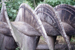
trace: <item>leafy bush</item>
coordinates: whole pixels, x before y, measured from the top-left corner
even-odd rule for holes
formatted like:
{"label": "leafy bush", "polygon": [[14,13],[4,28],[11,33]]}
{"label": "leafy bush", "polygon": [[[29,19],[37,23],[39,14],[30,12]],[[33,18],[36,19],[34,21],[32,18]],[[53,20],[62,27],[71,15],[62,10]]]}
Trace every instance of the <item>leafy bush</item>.
{"label": "leafy bush", "polygon": [[[6,2],[4,3],[6,3],[7,11],[9,17],[11,21],[15,20],[15,19],[17,15],[18,10],[21,3],[23,3],[23,2],[28,4],[29,5],[34,9],[36,5],[37,6],[39,4],[46,3],[54,7],[57,5],[62,4],[64,4],[75,5],[75,0],[34,0],[36,1],[32,0],[10,0]],[[1,3],[0,5],[0,10],[1,8]],[[35,5],[34,3],[35,1]]]}
{"label": "leafy bush", "polygon": [[[74,5],[75,5],[75,0],[45,0],[45,4],[46,3],[54,7],[57,5],[62,4]],[[42,3],[44,2],[41,2],[38,4]]]}
{"label": "leafy bush", "polygon": [[23,2],[29,4],[33,9],[32,5],[33,4],[27,1],[17,0],[10,0],[6,2],[4,3],[6,3],[7,11],[9,18],[11,21],[14,21],[17,15],[19,8],[20,4],[23,3]]}
{"label": "leafy bush", "polygon": [[19,4],[20,6],[21,2],[16,0],[11,0],[13,1],[4,2],[6,3],[7,11],[9,17],[11,21],[14,20],[17,15],[18,10],[19,8]]}

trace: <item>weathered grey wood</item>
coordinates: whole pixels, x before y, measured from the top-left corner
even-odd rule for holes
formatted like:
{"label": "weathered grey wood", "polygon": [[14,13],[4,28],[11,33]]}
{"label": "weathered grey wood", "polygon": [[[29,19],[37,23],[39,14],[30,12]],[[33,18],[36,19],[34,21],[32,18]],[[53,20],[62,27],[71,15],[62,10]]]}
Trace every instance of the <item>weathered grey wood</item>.
{"label": "weathered grey wood", "polygon": [[[15,29],[22,33],[29,36],[41,36],[41,34],[32,27],[26,23],[24,22],[10,22],[17,28]],[[47,35],[50,36],[55,36],[62,35],[60,33],[56,32],[57,31],[52,28],[54,27],[52,27],[48,24],[44,22],[43,23],[43,24],[47,32]],[[0,32],[1,33],[7,36],[11,36],[11,34],[8,34],[10,31],[9,27],[8,26],[5,22],[0,22],[0,29],[1,27]],[[68,24],[64,22],[62,22],[63,25],[65,29],[66,33],[66,34],[70,36],[75,35],[75,29],[71,26]],[[27,31],[26,32],[26,30],[27,30]],[[7,34],[6,34],[6,33],[7,33]]]}
{"label": "weathered grey wood", "polygon": [[4,36],[3,42],[1,48],[1,50],[15,50],[15,46],[16,48],[17,46],[13,38],[14,37]]}
{"label": "weathered grey wood", "polygon": [[[57,12],[56,13],[58,17],[57,16],[59,23],[60,31],[59,31],[65,40],[67,44],[68,48],[68,50],[72,50],[71,47],[70,41],[70,37],[66,34],[64,27],[61,22],[61,20]],[[62,35],[62,33],[63,33],[63,34]]]}
{"label": "weathered grey wood", "polygon": [[[35,30],[34,28],[32,28],[31,26],[28,26],[28,24],[24,22],[12,22],[12,23],[17,29],[18,30],[24,34],[29,36],[41,36],[41,34],[39,34],[39,32]],[[43,22],[43,25],[44,25],[45,29],[46,30],[48,36],[57,36],[62,34],[59,33],[53,27],[48,24],[47,23]],[[67,35],[72,36],[72,35],[75,35],[75,29],[73,27],[66,23],[65,22],[62,22],[63,25],[65,29],[65,31]],[[29,28],[29,29],[27,29],[28,31],[25,31],[25,28]],[[30,32],[28,32],[30,30]],[[35,32],[37,33],[35,34]],[[19,27],[19,26],[21,26]],[[28,32],[28,33],[27,33]],[[31,32],[32,32],[32,33]]]}
{"label": "weathered grey wood", "polygon": [[[68,50],[67,44],[56,44],[55,46],[55,50]],[[37,50],[49,50],[48,46],[45,44],[39,44],[36,49]],[[72,46],[72,50],[75,50],[75,45],[74,47],[75,43],[72,43],[71,46]]]}
{"label": "weathered grey wood", "polygon": [[[29,36],[41,36],[41,34],[40,35],[38,31],[35,30],[34,28],[31,27],[31,26],[28,26],[28,24],[24,22],[11,22],[16,28],[18,31],[22,32],[24,34]],[[0,29],[0,33],[1,33],[7,36],[11,36],[11,34],[5,34],[10,32],[10,30],[7,24],[5,22],[0,22],[0,27],[1,29]],[[60,33],[56,33],[56,31],[50,25],[43,23],[44,27],[46,27],[45,29],[46,29],[47,32],[49,32],[49,33],[47,33],[49,37],[51,35],[51,36],[57,36],[60,35]],[[75,32],[74,32],[75,31],[74,28],[68,24],[63,22],[62,23],[64,27],[65,28],[66,34],[70,36],[75,35]],[[27,29],[29,32],[27,33],[27,31],[25,31],[25,28],[30,28],[30,29]],[[47,27],[47,26],[49,26]],[[31,30],[30,29],[31,29]],[[30,30],[30,31],[29,30]],[[30,33],[31,32],[31,33]],[[36,34],[35,34],[36,33]]]}
{"label": "weathered grey wood", "polygon": [[[49,36],[47,36],[45,30],[44,30],[43,25],[41,25],[41,23],[40,23],[41,28],[39,27],[40,29],[38,29],[40,33],[41,32],[41,33],[45,33],[45,34],[42,35],[45,37],[46,40],[47,40],[47,44],[48,44],[48,46],[52,46],[50,45],[51,43],[49,43],[50,39],[54,40],[52,38],[49,38]],[[35,14],[32,19],[35,19],[33,20],[33,23],[35,23],[35,20],[37,20],[37,22],[36,22],[37,25],[34,26],[34,25],[30,24],[29,21],[27,20],[28,19],[28,16],[22,17],[20,16],[21,17],[19,20],[23,21],[24,18],[25,22],[26,22],[31,25],[35,28],[36,26],[39,26],[38,24],[38,22],[42,22],[39,20],[39,18],[36,19],[36,18],[34,18],[35,17]],[[29,11],[29,9],[25,8],[25,6],[27,6],[27,5],[24,6],[24,4],[21,7],[24,8],[25,11],[27,9]],[[30,47],[33,49],[35,49],[33,47],[30,46],[29,48],[30,49]],[[19,16],[17,17],[17,20]],[[43,30],[44,32],[41,31]],[[30,17],[29,19],[31,19]],[[28,39],[30,39],[27,37]],[[49,47],[51,49],[51,47]],[[32,38],[34,38],[32,37]],[[21,13],[21,12],[20,13]],[[31,12],[30,12],[31,13]],[[31,15],[31,14],[30,14]],[[42,28],[42,29],[41,29]],[[48,38],[49,38],[49,39]],[[52,42],[52,41],[51,41]],[[30,43],[29,43],[30,44]]]}
{"label": "weathered grey wood", "polygon": [[[24,8],[25,6],[28,6],[26,5],[24,6],[24,3],[23,6],[21,6],[20,8],[23,9],[23,10],[20,11],[26,11],[24,13],[22,12],[22,15],[18,16],[22,18],[18,19],[18,17],[17,18],[18,20],[21,20],[26,22],[35,28],[36,28],[36,30],[38,30],[44,37],[46,39],[46,42],[47,42],[48,46],[51,46],[49,47],[51,49],[53,45],[52,42],[53,42],[53,40],[52,37],[50,38],[50,36],[48,36],[45,31],[44,28],[39,18],[35,15],[32,13],[32,11],[31,12],[29,11],[30,9],[27,8]],[[33,17],[30,16],[33,15]],[[21,16],[24,16],[24,17],[21,17]],[[26,10],[28,10],[28,12]],[[21,12],[20,12],[21,15]],[[30,12],[28,13],[28,12]],[[27,14],[29,14],[27,15]],[[24,8],[24,9],[23,8]],[[17,20],[16,20],[17,21]],[[50,43],[51,42],[51,43]],[[51,45],[52,44],[52,45]],[[53,49],[52,49],[53,50]]]}
{"label": "weathered grey wood", "polygon": [[[7,12],[5,11],[4,16],[6,17],[4,18],[6,20],[6,22],[9,25],[9,27],[11,30],[13,35],[14,34],[13,36],[14,36],[15,38],[14,38],[16,40],[16,42],[18,42],[21,49],[21,50],[25,50],[26,49],[26,50],[35,50],[36,47],[36,35],[40,36],[40,33],[45,33],[46,34],[45,31],[44,32],[41,32],[42,31],[42,29],[36,29],[36,27],[41,26],[39,24],[37,24],[38,22],[36,20],[33,20],[33,19],[36,19],[32,17],[32,18],[31,17],[29,22],[29,18],[30,16],[28,17],[28,16],[26,16],[29,11],[29,9],[26,8],[28,10],[28,12],[27,11],[23,13],[26,13],[25,16],[22,16],[23,14],[20,13],[22,12],[23,8],[25,8],[24,6],[28,6],[23,4],[23,7],[21,7],[21,9],[20,9],[21,12],[19,12],[17,18],[16,18],[16,21],[22,21],[22,22],[25,22],[24,25],[17,25],[17,23],[15,22],[14,26],[13,25],[11,25],[11,23],[10,23],[7,15]],[[50,31],[48,33],[52,31],[57,31],[55,29],[49,30],[48,29],[51,29],[51,26],[49,26],[50,25],[43,22],[44,27],[45,27],[46,31]],[[50,43],[52,43],[51,45],[54,45],[54,41],[52,36],[48,36],[46,35],[46,40],[47,38],[50,38],[48,39],[49,41],[47,41],[49,43],[50,46]],[[27,31],[26,33],[23,29],[25,29],[27,26],[28,30],[32,32],[31,34],[30,34],[30,32]],[[5,46],[7,44],[5,43],[7,41],[6,39],[9,39],[9,38],[5,38],[3,45]],[[64,28],[65,26],[67,27],[70,26],[70,25],[67,24],[64,24]],[[9,32],[9,29],[6,30],[5,28],[7,28],[7,27],[4,28],[5,30],[4,30],[6,32],[6,31]],[[66,32],[69,32],[69,30],[68,29],[66,30],[66,28],[65,28]],[[6,33],[3,34],[10,35],[11,33],[7,34]],[[33,13],[32,16],[36,16]],[[18,24],[23,24],[23,23],[18,23]],[[22,26],[22,28],[18,26]],[[16,26],[17,28],[13,27]],[[5,22],[4,19],[3,22]],[[36,31],[36,30],[39,30],[39,31]],[[29,33],[30,35],[27,35]],[[10,38],[10,39],[13,39],[13,38]],[[10,43],[11,46],[12,44]],[[31,21],[32,19],[33,21]],[[49,28],[47,26],[49,26]],[[70,28],[72,28],[71,26]],[[17,30],[19,28],[19,30]],[[13,31],[12,29],[14,29]],[[15,35],[14,33],[16,33]],[[30,35],[32,35],[31,37]],[[5,49],[3,48],[3,50]],[[72,29],[69,29],[72,30]],[[37,33],[37,34],[34,34]],[[24,25],[26,25],[24,26]],[[23,28],[23,27],[25,27]],[[44,28],[43,29],[44,30]],[[32,30],[32,29],[34,29]],[[27,33],[27,32],[29,32]],[[32,34],[32,33],[34,33]],[[32,42],[30,43],[30,42]],[[8,46],[10,46],[8,45]],[[53,46],[51,48],[52,48]],[[9,48],[7,47],[7,48]],[[5,9],[6,10],[6,9]],[[22,9],[22,10],[21,9]],[[25,10],[25,9],[24,9]],[[31,15],[31,14],[30,14]],[[2,19],[2,18],[1,18]],[[35,21],[36,21],[36,22]],[[32,23],[33,23],[33,24]],[[4,24],[3,24],[4,25]],[[15,24],[16,24],[16,25]],[[35,24],[36,24],[36,25]],[[38,26],[37,26],[38,25]],[[67,26],[66,25],[67,25]],[[43,27],[43,26],[42,27]],[[40,28],[40,27],[39,27]],[[31,29],[31,30],[30,29]],[[74,30],[74,29],[73,29]],[[55,32],[54,32],[55,33]],[[58,32],[57,32],[58,33]],[[54,34],[53,34],[54,35]],[[56,34],[57,35],[57,34]],[[10,40],[11,41],[11,40]],[[12,40],[13,41],[13,40]],[[50,42],[50,43],[49,42]],[[8,43],[7,43],[8,44]],[[28,45],[29,44],[29,45]],[[53,49],[52,50],[53,50]]]}
{"label": "weathered grey wood", "polygon": [[60,14],[58,14],[62,22],[68,23],[71,27],[75,28],[75,7],[74,7],[70,5],[64,4],[60,4],[62,5],[58,5],[55,7],[55,11],[56,11]]}
{"label": "weathered grey wood", "polygon": [[[35,21],[34,22],[32,21],[31,17],[33,18],[34,16],[33,12],[31,10],[28,5],[25,4],[21,4],[20,8],[22,6],[22,8],[19,9],[18,15],[15,22],[17,21],[22,21],[22,22],[25,22],[29,24],[32,24],[28,22],[31,22],[34,23]],[[36,39],[35,40],[36,36],[27,36],[27,35],[25,35],[25,34],[21,35],[19,37],[21,37],[22,40],[21,40],[21,43],[20,44],[21,44],[21,47],[20,46],[21,50],[35,50],[36,49]],[[27,13],[27,14],[25,14],[25,16],[23,16],[24,13]],[[26,9],[26,11],[23,12],[24,9]],[[28,17],[28,19],[24,17]],[[31,19],[31,21],[28,21],[29,20]],[[30,13],[30,16],[29,16]],[[19,34],[19,33],[16,33]],[[28,12],[28,13],[27,12]],[[31,12],[31,13],[30,12]],[[28,14],[28,15],[27,15]],[[30,18],[29,17],[30,17]],[[35,19],[34,19],[35,20]],[[27,21],[26,20],[27,20]],[[33,24],[32,25],[33,25]],[[19,42],[19,41],[18,42]]]}
{"label": "weathered grey wood", "polygon": [[[15,50],[16,48],[17,47],[15,42],[12,36],[11,35],[10,29],[8,27],[6,23],[7,23],[6,20],[5,16],[6,17],[5,13],[6,9],[5,8],[4,10],[5,6],[2,2],[2,5],[0,17],[0,22],[3,22],[1,23],[0,24],[0,49],[3,50]],[[1,30],[1,28],[2,28],[2,29]]]}
{"label": "weathered grey wood", "polygon": [[12,31],[10,31],[15,40],[16,40],[16,38],[14,34],[14,32],[11,26],[10,21],[7,14],[5,3],[3,3],[4,11],[5,18],[10,30]]}
{"label": "weathered grey wood", "polygon": [[17,29],[18,30],[24,34],[30,36],[41,36],[41,34],[34,28],[25,22],[12,22],[12,23]]}
{"label": "weathered grey wood", "polygon": [[[73,6],[65,4],[62,4],[57,6],[56,5],[55,9],[59,16],[62,22],[68,23],[71,27],[75,28],[75,8]],[[75,34],[74,32],[72,33],[70,30],[71,33],[70,34]],[[67,30],[68,30],[68,29],[67,28]],[[75,29],[74,28],[74,30],[75,30]]]}
{"label": "weathered grey wood", "polygon": [[[38,6],[37,7],[35,10],[37,15],[40,15],[37,17],[40,17],[41,21],[44,22],[48,23],[50,25],[58,32],[63,36],[66,41],[69,48],[69,50],[71,50],[70,42],[68,37],[65,32],[63,25],[61,24],[61,20],[58,16],[57,18],[56,10],[55,12],[54,9],[50,6],[46,4],[42,4]],[[54,46],[50,47],[53,48],[53,47]],[[52,43],[51,42],[51,44],[52,44]]]}
{"label": "weathered grey wood", "polygon": [[[19,26],[26,26],[26,25],[22,25],[25,24],[24,22],[12,22],[13,25],[16,25],[17,27],[16,27],[17,29],[16,30],[19,29]],[[66,31],[67,30],[67,32],[69,32],[70,29],[73,30],[71,29],[72,27],[66,23],[63,23],[64,26]],[[0,21],[1,24],[0,24],[0,27],[3,27],[2,29],[4,33],[4,31],[7,32],[4,30],[3,29],[5,29],[7,25],[5,25],[4,27],[3,26],[5,23],[3,22],[4,24],[1,23]],[[21,31],[21,32],[23,32],[23,33],[21,33],[20,35],[18,33],[17,36],[20,36],[20,37],[17,37],[17,38],[21,38],[21,36],[20,35],[24,34],[25,32]],[[33,33],[32,36],[36,36]],[[22,27],[22,30],[24,29],[24,27]],[[52,35],[52,34],[49,34],[49,35]],[[9,30],[8,28],[6,29],[7,30],[7,29]],[[23,46],[22,44],[20,45]],[[70,26],[71,28],[69,28]],[[21,39],[20,41],[22,41]],[[69,28],[69,31],[68,28]],[[19,42],[22,43],[22,42]],[[28,42],[26,43],[27,44]],[[45,24],[43,23],[45,25]],[[20,25],[18,26],[18,25]],[[52,28],[50,27],[50,28]],[[1,32],[1,30],[0,31]],[[30,27],[29,28],[30,28]],[[68,27],[68,28],[67,28]],[[21,30],[21,29],[20,30]],[[29,29],[30,30],[30,29]],[[33,30],[32,30],[33,31]],[[20,32],[19,32],[20,33]],[[6,35],[6,34],[5,35]],[[8,34],[7,34],[8,35]]]}
{"label": "weathered grey wood", "polygon": [[0,50],[1,50],[3,43],[4,35],[2,34],[0,34]]}
{"label": "weathered grey wood", "polygon": [[2,2],[2,5],[0,17],[0,21],[5,22],[6,22],[5,16],[4,11],[5,13],[4,9],[5,11],[4,6],[4,4]]}
{"label": "weathered grey wood", "polygon": [[[46,31],[46,33],[50,33],[51,31],[55,29],[53,29],[51,30],[51,28],[54,28],[52,26],[53,23],[52,22],[55,22],[50,20],[50,17],[51,17],[52,20],[53,20],[53,17],[52,16],[54,12],[52,11],[53,10],[52,7],[46,4],[41,4],[36,7],[35,11],[38,16],[41,19],[42,22]],[[51,40],[49,42],[51,46],[50,46],[50,50],[54,50],[54,38],[50,34],[49,39]],[[49,14],[51,12],[51,14]],[[49,16],[51,16],[49,17]],[[55,23],[54,23],[55,24]],[[49,30],[48,29],[49,29]],[[55,30],[56,31],[56,30]]]}
{"label": "weathered grey wood", "polygon": [[8,26],[5,22],[0,22],[0,33],[6,36],[12,36],[10,30]]}

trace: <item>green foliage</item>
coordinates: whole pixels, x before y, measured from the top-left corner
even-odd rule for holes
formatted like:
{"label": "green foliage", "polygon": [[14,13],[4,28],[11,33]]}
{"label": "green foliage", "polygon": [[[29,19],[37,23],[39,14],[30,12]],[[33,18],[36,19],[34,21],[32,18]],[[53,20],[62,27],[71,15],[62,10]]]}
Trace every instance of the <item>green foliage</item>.
{"label": "green foliage", "polygon": [[74,5],[75,5],[75,0],[47,0],[44,2],[54,7],[57,5],[62,4]]}
{"label": "green foliage", "polygon": [[[6,2],[4,3],[6,3],[7,11],[9,18],[11,21],[15,20],[16,17],[18,12],[19,7],[21,3],[25,3],[29,5],[34,9],[34,3],[33,2],[35,1],[31,0],[32,1],[28,0],[10,0]],[[41,0],[38,0],[34,2],[36,2],[36,3],[40,1]],[[1,5],[0,3],[0,7],[1,9]]]}
{"label": "green foliage", "polygon": [[53,2],[49,1],[51,2],[46,1],[46,3],[54,7],[55,6],[61,4],[61,2],[59,1]]}
{"label": "green foliage", "polygon": [[[35,6],[37,6],[39,2],[43,2],[43,0],[34,0],[36,1],[32,0],[25,0],[22,2],[26,3],[32,7],[34,10]],[[35,5],[34,3],[35,1]],[[27,2],[28,2],[29,3],[27,3]]]}
{"label": "green foliage", "polygon": [[[34,9],[36,5],[37,6],[39,4],[46,3],[54,7],[57,5],[62,4],[64,4],[75,5],[75,0],[10,0],[6,2],[4,3],[6,3],[7,11],[9,17],[11,21],[15,20],[15,19],[17,15],[18,10],[21,3],[25,3],[29,5]],[[0,10],[1,8],[1,3],[0,5]],[[34,5],[34,3],[35,3],[35,4]]]}
{"label": "green foliage", "polygon": [[19,46],[18,48],[17,46],[16,50],[20,50]]}
{"label": "green foliage", "polygon": [[75,35],[71,37],[71,42],[75,42]]}
{"label": "green foliage", "polygon": [[32,3],[29,1],[17,0],[10,0],[6,2],[4,3],[6,3],[7,11],[9,18],[11,21],[14,21],[17,15],[19,8],[19,7],[21,3],[25,3],[29,5],[33,8],[34,8]]}
{"label": "green foliage", "polygon": [[18,10],[19,8],[19,4],[20,6],[21,2],[16,0],[11,0],[13,1],[4,2],[6,3],[7,11],[9,17],[11,21],[13,21],[17,15]]}

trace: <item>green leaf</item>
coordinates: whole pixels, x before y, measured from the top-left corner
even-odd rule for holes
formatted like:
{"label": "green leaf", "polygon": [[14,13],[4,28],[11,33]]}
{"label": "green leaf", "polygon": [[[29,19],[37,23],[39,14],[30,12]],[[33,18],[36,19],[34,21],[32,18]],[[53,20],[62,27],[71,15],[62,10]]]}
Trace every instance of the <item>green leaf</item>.
{"label": "green leaf", "polygon": [[16,11],[17,10],[13,10],[11,11],[15,13]]}

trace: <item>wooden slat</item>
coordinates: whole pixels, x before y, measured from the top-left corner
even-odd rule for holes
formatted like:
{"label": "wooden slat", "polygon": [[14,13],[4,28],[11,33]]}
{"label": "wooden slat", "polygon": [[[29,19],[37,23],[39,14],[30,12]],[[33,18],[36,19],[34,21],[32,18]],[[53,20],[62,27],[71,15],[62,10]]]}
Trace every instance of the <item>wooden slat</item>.
{"label": "wooden slat", "polygon": [[[67,44],[56,44],[55,46],[55,50],[68,50]],[[37,50],[49,50],[48,46],[45,44],[39,44],[36,49]],[[71,46],[72,46],[72,50],[74,50],[75,48],[74,44],[75,46],[75,43],[72,43]]]}
{"label": "wooden slat", "polygon": [[5,18],[10,30],[11,30],[11,33],[15,40],[17,41],[16,36],[15,38],[14,32],[11,25],[10,21],[7,14],[5,3],[2,3],[2,4],[4,11]]}
{"label": "wooden slat", "polygon": [[[38,16],[38,18],[39,16],[42,22],[46,22],[47,23],[53,27],[55,27],[52,29],[56,29],[56,31],[60,33],[64,38],[66,41],[69,48],[69,50],[71,50],[71,48],[69,38],[66,34],[66,33],[63,26],[61,22],[61,20],[57,13],[54,9],[54,8],[49,5],[45,4],[39,4],[41,5],[37,6],[36,10],[35,8],[36,13]],[[50,41],[51,45],[51,48],[53,48],[55,47],[51,44],[54,42],[51,43]],[[51,39],[51,41],[52,41],[52,40]],[[55,49],[53,49],[53,50],[54,50]]]}
{"label": "wooden slat", "polygon": [[[5,18],[7,15],[5,4],[2,2],[2,5],[0,17],[0,50],[15,50],[16,48],[17,47],[15,42],[12,36],[8,25],[7,22],[6,18]],[[1,24],[1,22],[2,22],[2,23]]]}
{"label": "wooden slat", "polygon": [[18,30],[24,34],[30,36],[41,36],[41,34],[34,28],[25,22],[12,22],[12,23],[17,29]]}

